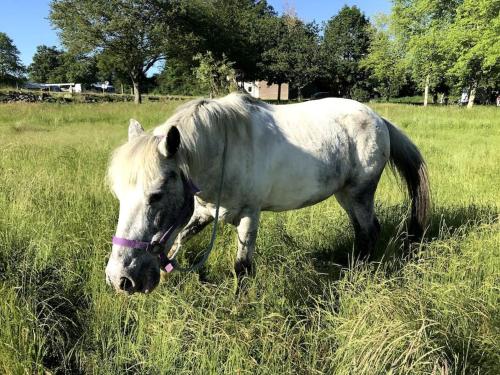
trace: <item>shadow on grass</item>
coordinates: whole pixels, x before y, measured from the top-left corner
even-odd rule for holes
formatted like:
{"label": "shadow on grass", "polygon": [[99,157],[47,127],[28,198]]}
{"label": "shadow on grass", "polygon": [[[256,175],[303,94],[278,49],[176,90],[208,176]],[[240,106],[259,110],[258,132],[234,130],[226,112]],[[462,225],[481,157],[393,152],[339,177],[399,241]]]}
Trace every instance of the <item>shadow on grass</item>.
{"label": "shadow on grass", "polygon": [[[343,270],[352,267],[355,260],[353,249],[354,233],[349,224],[349,232],[318,233],[324,245],[316,246],[304,241],[298,234],[291,235],[287,230],[286,226],[280,216],[276,216],[269,233],[274,237],[274,243],[280,243],[274,251],[257,252],[255,283],[273,282],[284,285],[277,293],[299,304],[308,304],[308,299],[325,293],[325,284],[341,279]],[[425,236],[424,243],[429,243],[437,239],[443,240],[454,235],[458,232],[465,234],[485,223],[493,223],[499,215],[495,207],[471,205],[468,206],[444,207],[436,206],[433,211],[430,224]],[[372,261],[390,265],[390,270],[396,271],[406,264],[410,258],[404,245],[406,218],[406,205],[402,204],[389,207],[385,206],[377,207],[382,230]],[[200,282],[219,284],[222,280],[235,277],[230,268],[224,271],[204,268],[198,271]],[[186,264],[194,264],[199,258],[199,244],[190,246],[184,254]],[[228,242],[232,241],[234,233],[226,233],[224,237]],[[267,287],[262,285],[263,291]],[[229,249],[233,245],[228,244]]]}
{"label": "shadow on grass", "polygon": [[46,338],[43,359],[44,366],[56,373],[67,373],[78,374],[82,372],[78,359],[72,354],[82,337],[82,333],[87,329],[83,311],[87,311],[90,305],[88,300],[82,292],[82,287],[79,282],[70,282],[64,272],[66,268],[62,265],[51,264],[34,273],[35,282],[30,287],[26,297],[32,305],[36,314],[38,327]]}
{"label": "shadow on grass", "polygon": [[[263,290],[269,289],[264,283],[274,282],[279,285],[271,294],[285,298],[291,306],[295,306],[295,312],[303,311],[306,315],[309,307],[314,306],[318,297],[333,298],[338,297],[336,291],[330,287],[332,282],[341,280],[346,269],[353,268],[353,244],[354,236],[352,228],[350,234],[341,235],[337,232],[322,237],[322,242],[326,245],[319,247],[315,247],[303,242],[299,242],[300,238],[291,236],[284,230],[278,227],[274,232],[284,244],[283,248],[291,252],[269,253],[264,255],[265,259],[261,259],[259,267],[267,267],[272,269],[266,276],[257,274],[255,282],[261,286]],[[495,208],[484,206],[471,205],[459,207],[436,207],[423,244],[437,240],[444,240],[457,234],[467,234],[483,224],[492,223],[498,219],[498,213]],[[385,265],[384,272],[390,273],[397,272],[412,258],[404,253],[404,213],[406,208],[402,206],[379,208],[382,230],[375,254],[371,262],[378,263]]]}
{"label": "shadow on grass", "polygon": [[[40,365],[52,373],[63,373],[80,374],[82,370],[75,349],[79,344],[86,329],[85,311],[89,310],[90,302],[83,291],[84,281],[82,277],[68,271],[68,264],[62,259],[54,259],[44,265],[36,265],[33,261],[33,253],[39,251],[30,244],[30,238],[17,237],[2,246],[0,260],[0,280],[6,286],[16,290],[18,306],[27,306],[32,313],[24,318],[31,328],[31,332],[36,350],[29,354],[33,361],[33,374],[38,371]],[[18,348],[21,352],[26,348]]]}
{"label": "shadow on grass", "polygon": [[[441,240],[451,237],[459,230],[463,233],[468,233],[483,224],[493,222],[498,219],[499,212],[495,207],[472,205],[467,206],[447,207],[435,207],[432,213],[431,220],[423,241],[424,245],[437,239]],[[380,209],[381,234],[371,261],[382,262],[396,258],[404,259],[409,254],[404,245],[406,233],[406,219],[405,208],[399,205]],[[325,273],[337,279],[342,269],[351,265],[355,257],[353,252],[354,234],[351,228],[351,234],[338,240],[332,236],[326,241],[332,245],[313,249],[303,249],[308,251],[313,258],[314,267],[319,272]]]}

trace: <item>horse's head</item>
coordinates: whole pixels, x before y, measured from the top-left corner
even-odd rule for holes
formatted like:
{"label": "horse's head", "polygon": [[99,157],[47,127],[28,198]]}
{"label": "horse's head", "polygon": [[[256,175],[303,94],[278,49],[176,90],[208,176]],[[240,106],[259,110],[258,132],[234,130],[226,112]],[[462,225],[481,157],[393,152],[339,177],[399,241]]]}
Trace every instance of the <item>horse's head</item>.
{"label": "horse's head", "polygon": [[170,248],[180,229],[186,224],[193,212],[193,196],[188,187],[178,164],[176,155],[180,145],[180,135],[178,129],[172,126],[165,137],[157,137],[145,132],[137,121],[131,119],[128,133],[129,137],[128,142],[116,150],[112,158],[108,173],[110,185],[115,195],[120,201],[119,217],[111,255],[106,268],[106,279],[116,290],[128,293],[141,292],[148,292],[158,285],[160,276],[160,262],[158,254]]}

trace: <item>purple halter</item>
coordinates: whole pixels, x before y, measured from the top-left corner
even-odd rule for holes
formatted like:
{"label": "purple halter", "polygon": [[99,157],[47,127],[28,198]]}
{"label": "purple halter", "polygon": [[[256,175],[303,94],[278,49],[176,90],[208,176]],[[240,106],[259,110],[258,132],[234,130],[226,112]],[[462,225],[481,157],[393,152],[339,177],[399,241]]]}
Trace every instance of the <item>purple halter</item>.
{"label": "purple halter", "polygon": [[[148,242],[123,238],[114,236],[112,238],[112,244],[135,249],[141,249],[154,254],[154,249],[159,246],[164,245],[170,238],[176,229],[178,229],[188,219],[188,215],[191,215],[192,211],[191,199],[200,191],[190,179],[186,179],[182,177],[186,197],[184,205],[180,214],[172,225],[165,231],[160,240]],[[161,267],[168,273],[175,269],[173,259],[169,259],[166,253],[160,251],[159,255]]]}

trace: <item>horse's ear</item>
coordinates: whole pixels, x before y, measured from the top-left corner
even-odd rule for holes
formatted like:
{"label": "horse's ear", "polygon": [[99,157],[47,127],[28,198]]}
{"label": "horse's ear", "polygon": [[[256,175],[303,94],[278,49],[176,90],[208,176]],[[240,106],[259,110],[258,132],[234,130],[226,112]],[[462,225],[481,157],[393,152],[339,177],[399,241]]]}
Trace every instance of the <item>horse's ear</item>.
{"label": "horse's ear", "polygon": [[144,133],[144,129],[143,128],[138,121],[134,119],[130,119],[128,131],[128,141],[130,141],[140,135]]}
{"label": "horse's ear", "polygon": [[173,157],[177,152],[180,145],[180,133],[176,126],[172,126],[169,130],[166,137],[165,142],[161,142],[159,146],[162,154],[168,158]]}

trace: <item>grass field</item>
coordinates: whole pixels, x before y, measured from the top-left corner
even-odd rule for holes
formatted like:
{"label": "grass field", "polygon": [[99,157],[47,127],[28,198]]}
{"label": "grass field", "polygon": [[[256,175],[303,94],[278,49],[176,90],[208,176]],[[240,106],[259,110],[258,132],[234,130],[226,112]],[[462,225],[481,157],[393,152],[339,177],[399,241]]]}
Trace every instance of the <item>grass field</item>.
{"label": "grass field", "polygon": [[[346,216],[333,199],[300,211],[263,215],[257,246],[256,277],[247,281],[247,293],[236,297],[232,267],[236,245],[234,229],[223,225],[201,283],[197,274],[172,274],[151,295],[127,297],[113,293],[104,282],[104,269],[117,219],[117,204],[103,181],[110,151],[126,139],[128,120],[132,116],[150,128],[166,119],[176,104],[149,103],[138,107],[125,103],[84,105],[20,104],[0,105],[0,374],[84,373],[89,374],[294,374],[500,374],[500,110],[496,108],[429,108],[379,103],[373,108],[403,128],[420,147],[429,164],[433,198],[433,217],[427,241],[422,244],[416,257],[409,260],[396,256],[407,206],[397,180],[387,172],[377,193],[377,209],[384,231],[377,251],[380,261],[363,264],[344,261],[354,239]],[[208,243],[208,230],[190,243],[191,252]]]}

